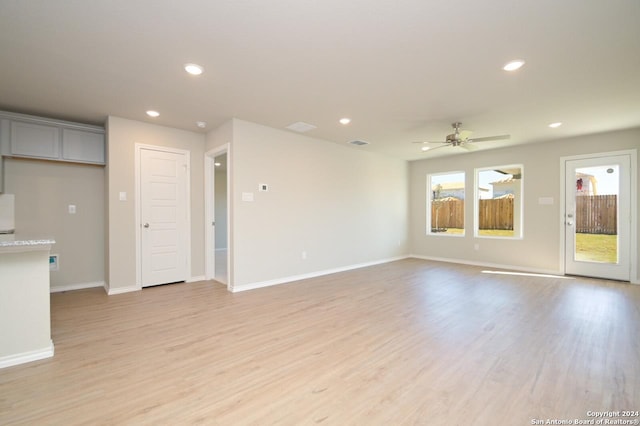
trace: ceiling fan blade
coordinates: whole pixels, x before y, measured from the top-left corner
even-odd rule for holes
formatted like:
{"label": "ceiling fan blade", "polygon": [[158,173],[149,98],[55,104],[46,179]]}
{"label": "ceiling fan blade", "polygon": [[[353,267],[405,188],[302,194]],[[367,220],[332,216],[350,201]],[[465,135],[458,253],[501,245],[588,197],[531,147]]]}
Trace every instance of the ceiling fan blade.
{"label": "ceiling fan blade", "polygon": [[476,142],[493,141],[510,139],[510,135],[496,135],[498,136],[493,136],[478,138],[474,138],[467,140],[470,142]]}
{"label": "ceiling fan blade", "polygon": [[459,146],[464,149],[468,151],[474,151],[478,149],[478,147],[472,144],[467,142],[460,145]]}
{"label": "ceiling fan blade", "polygon": [[418,144],[428,144],[432,143],[436,144],[445,144],[449,142],[443,141],[416,141],[411,143]]}
{"label": "ceiling fan blade", "polygon": [[460,136],[460,140],[466,140],[470,138],[473,132],[468,130],[462,130],[464,131],[460,131],[459,136]]}
{"label": "ceiling fan blade", "polygon": [[423,151],[423,152],[427,153],[437,149],[443,148],[448,146],[452,146],[449,144],[444,144],[446,145],[442,145],[434,148],[427,149],[429,150]]}

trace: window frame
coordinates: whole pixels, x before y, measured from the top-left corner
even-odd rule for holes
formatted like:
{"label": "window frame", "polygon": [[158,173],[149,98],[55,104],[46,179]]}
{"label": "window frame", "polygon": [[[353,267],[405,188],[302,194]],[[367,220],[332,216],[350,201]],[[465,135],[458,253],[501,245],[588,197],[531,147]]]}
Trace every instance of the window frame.
{"label": "window frame", "polygon": [[[458,170],[454,171],[428,173],[426,177],[426,219],[425,234],[428,236],[462,237],[466,235],[467,222],[466,219],[466,208],[467,191],[466,186],[467,173],[462,170]],[[463,189],[464,189],[465,198],[463,200],[464,204],[463,211],[463,223],[462,233],[451,234],[443,232],[433,232],[431,225],[431,206],[433,201],[432,178],[433,176],[454,175],[458,175],[462,174],[462,181],[464,185]]]}
{"label": "window frame", "polygon": [[[505,240],[522,240],[524,237],[524,165],[519,162],[514,164],[510,164],[484,167],[474,168],[474,205],[473,216],[474,238],[498,239]],[[514,207],[513,218],[514,236],[502,236],[480,235],[480,220],[479,216],[480,204],[480,173],[486,171],[494,171],[500,169],[513,169],[517,167],[520,171],[519,186],[519,193],[514,195]]]}

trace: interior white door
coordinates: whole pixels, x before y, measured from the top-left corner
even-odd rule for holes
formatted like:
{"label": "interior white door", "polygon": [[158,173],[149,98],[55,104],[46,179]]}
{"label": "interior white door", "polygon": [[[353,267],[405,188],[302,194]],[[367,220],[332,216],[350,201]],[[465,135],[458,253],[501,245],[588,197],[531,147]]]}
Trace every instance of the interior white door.
{"label": "interior white door", "polygon": [[187,234],[188,230],[187,207],[187,181],[188,163],[184,154],[146,149],[140,149],[140,179],[141,257],[141,278],[143,287],[187,280]]}
{"label": "interior white door", "polygon": [[565,273],[569,274],[627,281],[630,281],[630,235],[631,223],[630,200],[631,196],[630,155],[620,155],[583,159],[565,160]]}

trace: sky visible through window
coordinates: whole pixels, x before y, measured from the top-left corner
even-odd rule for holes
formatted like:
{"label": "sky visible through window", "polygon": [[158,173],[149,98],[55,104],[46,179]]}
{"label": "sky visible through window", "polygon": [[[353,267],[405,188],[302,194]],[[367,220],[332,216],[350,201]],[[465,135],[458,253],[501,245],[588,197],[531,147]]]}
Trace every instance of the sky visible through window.
{"label": "sky visible through window", "polygon": [[[576,171],[592,175],[596,178],[598,195],[618,195],[619,168],[617,165],[602,166],[581,168]],[[481,198],[492,198],[492,182],[503,180],[512,176],[506,175],[490,170],[484,170],[479,172],[479,187],[487,190],[489,192],[481,191]],[[446,182],[464,182],[464,173],[448,173],[440,175],[432,175],[431,180],[432,186]]]}
{"label": "sky visible through window", "polygon": [[489,199],[493,198],[493,185],[490,185],[494,182],[502,181],[514,177],[510,174],[505,174],[497,172],[493,170],[482,170],[478,172],[479,187],[481,190],[479,194],[479,198],[484,199]]}
{"label": "sky visible through window", "polygon": [[597,195],[618,195],[619,169],[619,165],[607,165],[605,166],[595,166],[576,169],[576,172],[587,174],[594,176],[596,180]]}
{"label": "sky visible through window", "polygon": [[435,175],[431,175],[431,182],[434,187],[439,184],[447,182],[460,182],[464,183],[464,173],[446,173],[448,174]]}
{"label": "sky visible through window", "polygon": [[[504,180],[513,176],[507,174],[507,175],[491,170],[482,170],[479,174],[479,187],[486,191],[480,191],[480,198],[485,199],[489,199],[493,197],[493,188],[491,184],[493,182]],[[431,181],[432,187],[447,182],[460,182],[464,183],[464,173],[446,173],[448,174],[434,175],[431,176]]]}

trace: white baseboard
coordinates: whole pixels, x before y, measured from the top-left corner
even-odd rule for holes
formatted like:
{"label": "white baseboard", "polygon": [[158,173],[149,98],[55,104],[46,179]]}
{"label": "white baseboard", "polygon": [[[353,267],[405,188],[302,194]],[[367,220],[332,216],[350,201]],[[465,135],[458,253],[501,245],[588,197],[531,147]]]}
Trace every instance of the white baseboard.
{"label": "white baseboard", "polygon": [[129,287],[109,288],[107,289],[105,286],[105,291],[106,289],[108,295],[113,295],[131,292],[140,291],[141,289],[140,287],[134,286],[127,286]]}
{"label": "white baseboard", "polygon": [[526,267],[513,265],[499,264],[484,262],[471,261],[463,259],[447,258],[429,256],[425,256],[412,254],[407,257],[441,262],[453,263],[476,266],[499,269],[503,269],[523,272],[540,274],[557,275],[561,276],[564,275],[561,271]]}
{"label": "white baseboard", "polygon": [[351,270],[391,262],[408,258],[410,256],[398,256],[400,257],[389,258],[376,261],[368,262],[330,269],[304,274],[259,282],[252,283],[241,285],[235,285],[229,290],[233,293],[250,290],[302,280]]}
{"label": "white baseboard", "polygon": [[200,281],[202,281],[206,280],[206,277],[203,275],[199,276],[190,277],[186,282],[188,283]]}
{"label": "white baseboard", "polygon": [[54,345],[52,341],[50,341],[50,344],[44,348],[12,355],[0,357],[0,368],[4,368],[21,364],[39,360],[51,357],[54,355]]}
{"label": "white baseboard", "polygon": [[50,293],[54,293],[61,292],[77,290],[99,287],[105,287],[105,281],[101,281],[99,282],[93,282],[73,284],[70,285],[56,286],[50,288]]}

